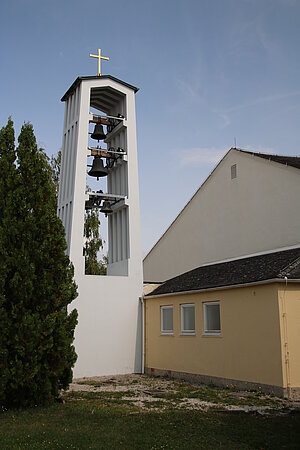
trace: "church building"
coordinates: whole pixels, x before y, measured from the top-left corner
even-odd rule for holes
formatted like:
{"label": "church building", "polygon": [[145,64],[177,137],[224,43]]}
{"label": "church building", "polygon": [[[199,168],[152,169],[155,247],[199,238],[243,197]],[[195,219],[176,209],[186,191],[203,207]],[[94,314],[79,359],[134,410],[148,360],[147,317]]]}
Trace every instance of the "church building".
{"label": "church building", "polygon": [[300,320],[300,158],[257,153],[231,148],[144,259],[145,346],[146,350],[145,371],[152,375],[161,375],[224,386],[234,386],[241,389],[256,389],[291,398],[300,398],[300,358],[299,354],[300,332],[299,326]]}
{"label": "church building", "polygon": [[235,148],[231,148],[215,168],[143,260],[144,282],[161,282],[202,265],[259,253],[300,246],[300,210],[299,206],[300,192],[300,157],[291,157],[256,153]]}
{"label": "church building", "polygon": [[[300,391],[299,327],[300,317],[300,158],[257,153],[231,148],[147,255],[142,266],[135,107],[135,98],[138,88],[112,76],[101,74],[101,52],[99,48],[98,55],[89,55],[98,58],[98,75],[78,77],[62,97],[65,107],[63,131],[62,158],[58,203],[58,214],[65,226],[69,257],[73,264],[79,296],[71,305],[79,312],[79,321],[75,331],[75,347],[78,357],[74,370],[74,377],[83,377],[147,372],[154,375],[165,375],[225,385],[231,382],[243,388],[252,387],[286,396],[298,396]],[[105,230],[107,266],[104,273],[91,273],[87,270],[86,249],[92,238],[85,228],[93,210],[101,215],[101,232]]]}

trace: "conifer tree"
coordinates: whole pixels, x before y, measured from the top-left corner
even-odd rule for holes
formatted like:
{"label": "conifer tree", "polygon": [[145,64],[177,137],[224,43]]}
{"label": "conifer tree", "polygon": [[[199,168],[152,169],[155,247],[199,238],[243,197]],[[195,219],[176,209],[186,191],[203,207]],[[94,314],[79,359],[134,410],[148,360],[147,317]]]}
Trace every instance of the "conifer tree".
{"label": "conifer tree", "polygon": [[7,228],[9,229],[12,224],[11,220],[13,204],[13,195],[16,172],[15,159],[16,159],[14,139],[13,121],[9,118],[7,125],[0,130],[0,406],[4,404],[6,387],[9,379],[8,358],[8,350],[7,341],[9,333],[9,318],[7,312],[7,308],[5,290],[9,263],[8,258],[8,250]]}
{"label": "conifer tree", "polygon": [[77,311],[67,312],[67,306],[77,295],[76,286],[73,280],[73,269],[65,252],[66,246],[64,228],[56,214],[57,204],[56,193],[47,156],[37,146],[32,126],[24,123],[19,138],[19,144],[16,151],[17,157],[11,201],[7,201],[7,212],[2,222],[6,226],[1,251],[5,250],[6,267],[4,289],[4,306],[8,319],[8,336],[6,340],[7,362],[8,373],[5,388],[3,405],[22,406],[48,403],[58,396],[59,390],[67,387],[72,377],[72,368],[76,360],[75,350],[72,344],[77,318]]}

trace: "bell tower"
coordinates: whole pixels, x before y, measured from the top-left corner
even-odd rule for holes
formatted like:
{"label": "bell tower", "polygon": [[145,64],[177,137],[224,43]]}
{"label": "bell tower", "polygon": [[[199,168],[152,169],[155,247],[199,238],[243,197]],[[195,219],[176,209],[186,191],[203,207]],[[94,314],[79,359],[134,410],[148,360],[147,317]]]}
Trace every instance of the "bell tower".
{"label": "bell tower", "polygon": [[[58,214],[65,226],[69,257],[73,264],[79,295],[72,306],[78,310],[79,316],[75,334],[75,347],[78,357],[74,370],[74,377],[116,374],[138,372],[142,371],[142,312],[141,305],[142,289],[142,264],[140,230],[138,173],[136,136],[135,95],[137,88],[110,75],[78,77],[61,99],[65,104],[61,168],[58,203]],[[86,238],[84,234],[85,216],[92,207],[99,212],[101,224],[107,221],[107,231],[105,236],[107,256],[107,275],[86,275],[83,249]]]}

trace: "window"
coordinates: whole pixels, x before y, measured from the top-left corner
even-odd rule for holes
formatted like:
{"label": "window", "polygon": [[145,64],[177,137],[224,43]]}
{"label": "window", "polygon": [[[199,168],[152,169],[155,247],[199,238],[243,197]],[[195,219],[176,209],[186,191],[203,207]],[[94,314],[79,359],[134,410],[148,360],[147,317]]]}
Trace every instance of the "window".
{"label": "window", "polygon": [[231,179],[233,179],[237,177],[237,165],[235,164],[231,166]]}
{"label": "window", "polygon": [[221,333],[220,316],[220,303],[218,302],[208,302],[203,304],[204,310],[204,334],[207,335],[220,335]]}
{"label": "window", "polygon": [[173,333],[173,306],[161,306],[161,334],[168,335],[172,335]]}
{"label": "window", "polygon": [[181,334],[188,335],[194,335],[195,333],[195,305],[193,304],[182,304],[181,307]]}

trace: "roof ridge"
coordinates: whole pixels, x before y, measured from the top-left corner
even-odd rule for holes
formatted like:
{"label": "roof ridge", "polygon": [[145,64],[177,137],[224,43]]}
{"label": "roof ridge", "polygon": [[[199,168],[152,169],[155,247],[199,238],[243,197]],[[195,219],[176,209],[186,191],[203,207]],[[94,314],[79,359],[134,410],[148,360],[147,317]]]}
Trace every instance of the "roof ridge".
{"label": "roof ridge", "polygon": [[253,155],[258,155],[273,156],[285,158],[295,158],[300,159],[300,156],[294,155],[289,155],[273,153],[261,152],[249,150],[238,148],[233,148],[236,150],[246,153],[255,154]]}
{"label": "roof ridge", "polygon": [[256,157],[271,161],[279,164],[300,169],[300,157],[298,156],[286,155],[280,155],[268,153],[263,153],[240,149],[236,149],[236,150],[249,155],[256,156]]}

